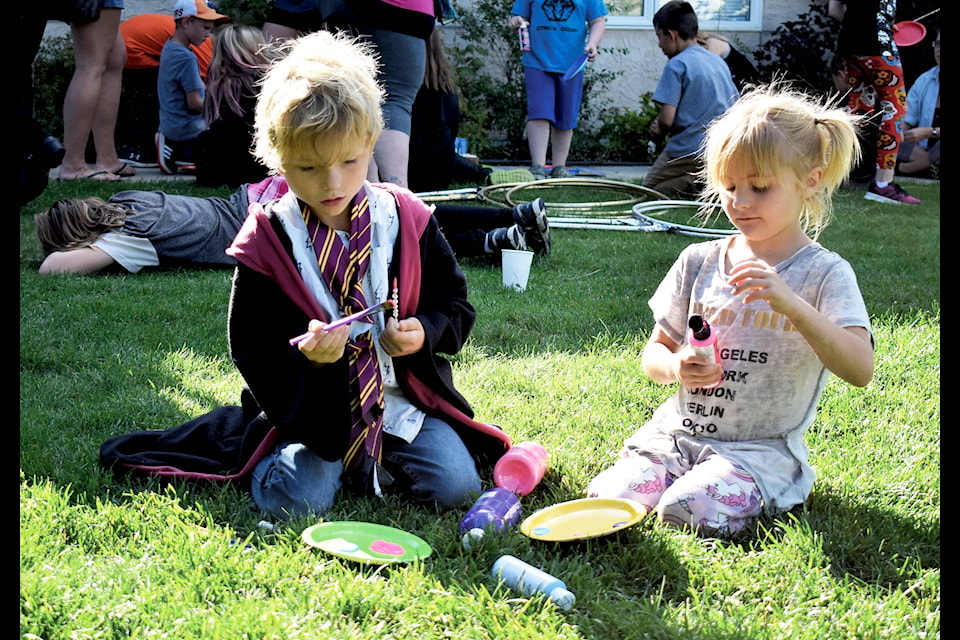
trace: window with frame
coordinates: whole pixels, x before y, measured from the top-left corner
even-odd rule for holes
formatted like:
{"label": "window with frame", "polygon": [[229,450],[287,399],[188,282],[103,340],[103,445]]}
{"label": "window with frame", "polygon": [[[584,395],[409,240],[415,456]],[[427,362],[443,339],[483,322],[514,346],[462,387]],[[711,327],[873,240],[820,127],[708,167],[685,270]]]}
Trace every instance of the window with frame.
{"label": "window with frame", "polygon": [[[757,30],[761,29],[762,5],[763,0],[688,0],[696,11],[700,27],[705,31],[740,31]],[[612,0],[606,3],[609,11],[607,26],[621,28],[652,28],[652,17],[665,0]]]}

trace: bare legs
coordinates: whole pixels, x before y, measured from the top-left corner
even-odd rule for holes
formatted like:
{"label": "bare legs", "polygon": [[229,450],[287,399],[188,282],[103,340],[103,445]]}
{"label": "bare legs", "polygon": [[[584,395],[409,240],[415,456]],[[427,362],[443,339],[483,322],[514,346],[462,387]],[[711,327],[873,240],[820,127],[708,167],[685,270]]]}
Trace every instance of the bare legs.
{"label": "bare legs", "polygon": [[378,180],[408,187],[408,170],[410,138],[408,134],[396,130],[384,129],[374,147],[374,160],[368,173],[372,181]]}
{"label": "bare legs", "polygon": [[546,164],[547,150],[552,141],[552,166],[557,167],[562,167],[566,165],[572,140],[573,130],[564,130],[553,128],[550,121],[541,119],[534,119],[527,122],[528,143],[531,157],[531,164],[543,166]]}
{"label": "bare legs", "polygon": [[[60,167],[60,179],[86,178],[101,170],[108,173],[97,176],[106,179],[119,179],[111,172],[120,166],[114,139],[122,82],[122,72],[126,57],[126,48],[119,29],[121,11],[117,9],[104,9],[96,23],[71,25],[76,68],[65,97],[63,109],[65,155]],[[92,131],[96,153],[96,171],[89,169],[85,157],[85,149]]]}
{"label": "bare legs", "polygon": [[877,168],[875,172],[875,182],[890,182],[894,179],[895,173],[894,169],[883,169]]}
{"label": "bare legs", "polygon": [[531,164],[536,165],[545,166],[551,126],[550,122],[546,120],[539,119],[527,121],[527,126],[528,144],[531,157]]}
{"label": "bare legs", "polygon": [[553,167],[565,167],[567,162],[569,152],[572,140],[573,130],[564,130],[552,128],[552,147],[551,154]]}
{"label": "bare legs", "polygon": [[269,22],[264,22],[262,30],[267,39],[272,42],[288,39],[296,38],[300,36],[300,31],[280,24]]}

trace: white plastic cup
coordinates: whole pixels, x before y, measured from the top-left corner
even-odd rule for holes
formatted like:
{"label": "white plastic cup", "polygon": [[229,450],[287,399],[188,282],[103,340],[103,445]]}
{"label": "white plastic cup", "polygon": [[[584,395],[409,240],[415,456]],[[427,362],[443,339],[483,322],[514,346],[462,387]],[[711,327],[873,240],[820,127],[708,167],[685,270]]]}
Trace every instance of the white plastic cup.
{"label": "white plastic cup", "polygon": [[508,287],[521,292],[525,290],[527,286],[534,252],[530,251],[512,250],[501,250],[502,262],[502,280],[503,286]]}

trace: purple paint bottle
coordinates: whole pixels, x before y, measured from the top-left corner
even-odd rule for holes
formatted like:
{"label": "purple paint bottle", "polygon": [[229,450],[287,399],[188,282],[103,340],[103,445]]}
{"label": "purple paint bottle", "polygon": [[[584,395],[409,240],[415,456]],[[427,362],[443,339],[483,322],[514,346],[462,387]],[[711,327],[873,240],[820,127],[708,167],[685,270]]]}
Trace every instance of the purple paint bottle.
{"label": "purple paint bottle", "polygon": [[458,526],[458,532],[462,537],[464,548],[469,548],[472,541],[480,540],[488,530],[501,531],[515,527],[519,523],[522,511],[518,496],[507,489],[499,488],[493,488],[483,493],[461,520]]}

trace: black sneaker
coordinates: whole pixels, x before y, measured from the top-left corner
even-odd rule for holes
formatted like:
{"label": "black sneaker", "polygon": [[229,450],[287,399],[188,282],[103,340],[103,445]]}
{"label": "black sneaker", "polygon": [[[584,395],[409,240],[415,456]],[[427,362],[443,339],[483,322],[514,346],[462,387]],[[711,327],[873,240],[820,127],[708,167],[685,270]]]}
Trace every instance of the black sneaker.
{"label": "black sneaker", "polygon": [[516,205],[513,209],[512,213],[514,221],[522,228],[527,243],[534,252],[550,255],[551,249],[551,236],[544,201],[540,197],[529,202]]}
{"label": "black sneaker", "polygon": [[155,141],[158,165],[162,173],[170,176],[178,171],[177,163],[173,161],[173,149],[166,143],[165,136],[158,131],[155,135]]}
{"label": "black sneaker", "polygon": [[518,224],[513,226],[500,228],[488,232],[486,241],[488,252],[504,250],[526,250],[527,246],[524,234]]}

